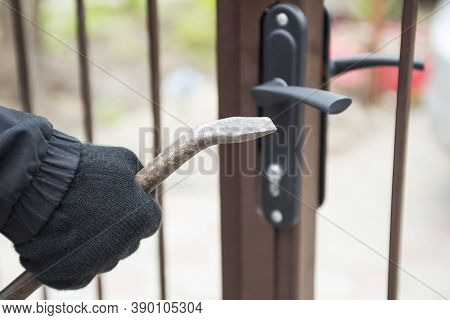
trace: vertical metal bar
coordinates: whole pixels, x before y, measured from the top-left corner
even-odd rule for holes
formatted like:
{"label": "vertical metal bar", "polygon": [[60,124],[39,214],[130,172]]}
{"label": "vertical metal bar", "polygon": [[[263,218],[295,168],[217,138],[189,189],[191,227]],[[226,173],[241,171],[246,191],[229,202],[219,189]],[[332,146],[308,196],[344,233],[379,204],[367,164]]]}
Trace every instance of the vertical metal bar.
{"label": "vertical metal bar", "polygon": [[[93,134],[92,111],[89,73],[87,41],[86,22],[84,2],[83,0],[76,0],[77,35],[79,67],[80,92],[82,101],[83,111],[83,126],[86,140],[91,143],[93,142]],[[97,299],[103,300],[102,280],[101,276],[97,276]]]}
{"label": "vertical metal bar", "polygon": [[23,110],[27,112],[32,112],[32,104],[30,90],[29,71],[28,66],[27,53],[27,49],[24,32],[22,17],[21,2],[20,0],[10,0],[12,18],[13,22],[14,41],[15,45],[15,50],[17,61],[18,87],[20,92],[20,96]]}
{"label": "vertical metal bar", "polygon": [[[17,61],[18,86],[23,110],[30,113],[33,111],[33,107],[31,93],[28,64],[27,53],[27,45],[25,39],[25,34],[22,17],[21,0],[10,0],[12,18],[13,22],[13,26],[15,49],[15,53]],[[44,300],[48,300],[48,295],[47,288],[44,286],[42,290],[42,297]]]}
{"label": "vertical metal bar", "polygon": [[[248,166],[257,167],[259,157],[256,143],[249,143],[244,146],[220,146],[220,170],[222,241],[223,299],[309,299],[313,297],[315,222],[315,213],[313,209],[317,207],[319,200],[319,167],[320,113],[312,108],[305,108],[305,125],[312,127],[304,148],[305,156],[310,166],[312,176],[306,176],[302,179],[301,196],[303,203],[299,225],[285,230],[276,230],[264,220],[260,211],[259,178],[244,172]],[[265,8],[273,4],[273,0],[218,0],[217,12],[218,30],[218,52],[219,117],[238,116],[254,116],[258,114],[258,109],[251,99],[250,91],[259,81],[260,20]],[[299,6],[304,12],[309,24],[307,85],[317,87],[321,85],[323,33],[323,1],[310,0],[289,1]]]}
{"label": "vertical metal bar", "polygon": [[90,80],[89,76],[88,55],[87,43],[86,22],[84,4],[84,0],[76,0],[77,29],[77,33],[79,66],[80,74],[80,86],[83,109],[83,120],[85,135],[88,142],[92,142],[93,140],[92,120],[91,103]]}
{"label": "vertical metal bar", "polygon": [[[274,231],[258,212],[258,179],[242,172],[248,165],[257,163],[256,144],[252,142],[245,145],[220,145],[220,173],[221,207],[223,294],[223,299],[271,299],[275,298],[274,269]],[[259,82],[259,57],[260,19],[264,9],[271,4],[272,0],[257,1],[217,0],[218,58],[219,117],[240,116],[256,116],[258,112],[250,97],[250,89]]]}
{"label": "vertical metal bar", "polygon": [[[151,89],[150,87],[152,102],[152,112],[154,124],[153,140],[154,156],[158,155],[161,150],[161,139],[160,135],[161,131],[160,100],[160,79],[159,46],[159,32],[157,0],[147,0],[147,29],[149,52],[150,62],[149,60]],[[166,300],[166,285],[165,262],[164,239],[164,226],[162,223],[158,234],[159,260],[160,295],[162,300]],[[162,199],[163,188],[162,184],[156,189],[156,197],[162,209],[163,203],[163,197]]]}
{"label": "vertical metal bar", "polygon": [[[228,168],[238,167],[238,159],[232,155],[239,149],[237,145],[219,145],[220,159],[221,220],[222,274],[222,299],[240,299],[241,281],[240,273],[241,263],[240,259],[241,253],[240,225],[239,218],[240,195],[239,180],[226,174]],[[235,1],[217,0],[217,42],[218,80],[219,118],[227,117],[232,114],[239,114],[239,84],[238,77],[239,73],[238,52],[239,41],[238,32],[238,6]]]}
{"label": "vertical metal bar", "polygon": [[44,286],[42,288],[42,299],[44,300],[48,300],[48,293],[47,288],[48,287]]}
{"label": "vertical metal bar", "polygon": [[395,136],[391,206],[390,236],[389,255],[388,294],[388,299],[392,300],[398,298],[398,268],[400,257],[401,230],[404,188],[405,164],[406,159],[410,104],[411,86],[416,26],[417,14],[418,9],[417,0],[404,0],[403,7],[401,42],[398,84],[395,130]]}

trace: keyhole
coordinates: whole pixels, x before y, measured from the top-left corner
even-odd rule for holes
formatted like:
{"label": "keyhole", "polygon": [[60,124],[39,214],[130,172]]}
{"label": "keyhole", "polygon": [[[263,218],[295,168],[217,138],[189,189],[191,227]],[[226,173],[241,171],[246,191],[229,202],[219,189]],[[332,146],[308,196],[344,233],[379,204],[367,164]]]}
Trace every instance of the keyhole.
{"label": "keyhole", "polygon": [[278,197],[280,193],[280,186],[279,184],[283,174],[283,171],[281,167],[277,164],[271,164],[267,169],[267,176],[270,183],[269,186],[269,190],[270,194],[274,197]]}

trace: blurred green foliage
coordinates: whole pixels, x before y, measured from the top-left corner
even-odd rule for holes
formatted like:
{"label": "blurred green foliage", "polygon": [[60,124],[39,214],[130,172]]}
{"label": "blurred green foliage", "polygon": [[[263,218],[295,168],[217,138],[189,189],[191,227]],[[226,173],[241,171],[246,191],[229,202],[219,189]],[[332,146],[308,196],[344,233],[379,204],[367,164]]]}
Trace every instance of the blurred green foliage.
{"label": "blurred green foliage", "polygon": [[[167,44],[165,48],[170,47],[181,51],[179,55],[200,67],[204,66],[206,60],[210,60],[215,48],[216,0],[159,0],[159,9],[161,41]],[[146,0],[86,0],[85,5],[87,21],[87,29],[91,43],[103,39],[120,39],[120,41],[108,41],[115,42],[113,50],[118,55],[132,57],[133,53],[141,53],[146,47],[145,24]],[[64,42],[75,45],[76,35],[75,1],[47,0],[40,0],[38,10],[38,23],[56,37]],[[43,34],[40,38],[41,48],[47,52],[58,54],[62,53],[66,48],[53,38]],[[135,34],[138,30],[142,30],[141,34]]]}
{"label": "blurred green foliage", "polygon": [[187,10],[180,14],[176,20],[175,34],[177,42],[178,41],[184,46],[188,47],[197,51],[201,59],[214,52],[215,41],[216,11],[216,0],[194,0]]}
{"label": "blurred green foliage", "polygon": [[[94,0],[85,1],[85,9],[87,20],[87,30],[90,38],[111,36],[114,32],[114,28],[124,29],[133,24],[137,15],[142,16],[145,14],[145,0],[112,0],[108,1]],[[74,40],[76,31],[75,2],[73,1],[47,0],[40,0],[38,8],[38,24],[54,35],[59,39],[65,42],[69,42]],[[45,49],[51,52],[58,52],[64,48],[56,41],[50,37],[42,37],[41,43]]]}
{"label": "blurred green foliage", "polygon": [[[65,42],[69,42],[74,37],[75,31],[75,9],[74,2],[71,1],[67,2],[63,5],[59,2],[52,0],[42,0],[39,2],[37,14],[38,24],[44,29],[59,39]],[[48,52],[58,53],[64,50],[62,45],[52,37],[46,35],[38,32],[40,48]]]}
{"label": "blurred green foliage", "polygon": [[381,1],[385,2],[386,6],[386,12],[385,19],[394,20],[398,20],[401,15],[403,2],[398,0],[355,0],[356,7],[353,13],[355,18],[362,20],[366,20],[372,16],[374,8],[374,3]]}

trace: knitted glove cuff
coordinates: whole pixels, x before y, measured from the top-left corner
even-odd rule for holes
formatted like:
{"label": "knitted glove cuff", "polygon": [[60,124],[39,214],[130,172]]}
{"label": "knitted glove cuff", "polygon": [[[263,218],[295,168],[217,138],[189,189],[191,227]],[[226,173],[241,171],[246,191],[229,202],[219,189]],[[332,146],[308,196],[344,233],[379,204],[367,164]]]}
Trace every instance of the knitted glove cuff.
{"label": "knitted glove cuff", "polygon": [[53,213],[62,200],[74,176],[78,166],[80,156],[81,144],[79,140],[56,130],[49,130],[47,146],[40,162],[36,164],[36,171],[29,173],[32,177],[28,186],[22,193],[22,195],[12,208],[10,215],[1,229],[1,232],[15,244],[19,244],[28,240],[35,236]]}

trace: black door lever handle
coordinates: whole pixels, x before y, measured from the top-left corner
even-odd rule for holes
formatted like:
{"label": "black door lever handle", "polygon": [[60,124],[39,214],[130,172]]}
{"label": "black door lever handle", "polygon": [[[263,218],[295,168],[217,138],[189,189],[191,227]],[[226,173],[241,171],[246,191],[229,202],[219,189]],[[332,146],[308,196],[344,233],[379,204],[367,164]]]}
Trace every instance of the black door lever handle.
{"label": "black door lever handle", "polygon": [[[333,59],[330,63],[329,68],[329,72],[330,76],[335,76],[342,73],[353,70],[357,69],[373,67],[382,66],[399,66],[399,57],[395,56],[375,54],[370,54],[368,53],[355,56]],[[424,61],[421,59],[415,59],[413,65],[414,69],[420,70],[424,70]]]}
{"label": "black door lever handle", "polygon": [[335,93],[314,88],[310,88],[301,86],[288,86],[285,81],[279,78],[274,78],[274,79],[254,87],[251,93],[252,97],[256,104],[262,107],[270,107],[293,100],[292,104],[302,103],[307,104],[319,110],[328,114],[339,114],[348,108],[352,102],[351,98]]}

